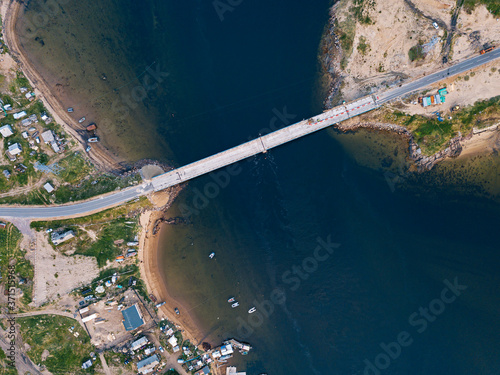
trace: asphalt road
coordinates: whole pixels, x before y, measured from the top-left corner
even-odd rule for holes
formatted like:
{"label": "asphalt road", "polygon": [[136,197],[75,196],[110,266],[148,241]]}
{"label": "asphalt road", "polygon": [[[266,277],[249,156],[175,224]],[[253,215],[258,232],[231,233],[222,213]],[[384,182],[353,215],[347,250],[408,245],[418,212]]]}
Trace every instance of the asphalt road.
{"label": "asphalt road", "polygon": [[[155,190],[152,183],[133,187],[83,202],[56,206],[35,207],[23,206],[0,206],[0,218],[51,219],[72,216],[84,216],[91,213],[121,204],[147,194],[185,181],[184,177],[192,178],[220,167],[220,165],[213,166],[206,171],[196,172],[191,172],[192,176],[183,176],[188,168],[193,169],[202,160],[155,178]],[[379,105],[423,88],[448,77],[459,74],[494,60],[500,57],[500,48],[483,55],[479,55],[461,62],[419,79],[373,96],[377,98],[376,103],[370,102],[369,97],[361,98],[357,102],[345,104],[349,107],[340,106],[312,118],[318,126],[310,125],[307,131],[299,130],[305,126],[304,121],[280,130],[275,133],[291,132],[296,129],[300,134],[288,136],[291,140],[329,126],[334,123],[344,120],[348,117],[352,117],[375,108]],[[272,133],[261,138],[264,143],[255,146],[256,152],[262,152],[261,148],[268,149],[277,145],[272,145],[274,136]],[[241,145],[220,154],[229,153],[238,149]],[[212,160],[217,158],[219,154],[206,158]],[[258,139],[248,143],[260,141]],[[244,155],[236,159],[242,159]]]}
{"label": "asphalt road", "polygon": [[437,72],[408,83],[404,84],[397,88],[384,92],[379,95],[378,103],[381,104],[392,100],[398,97],[406,95],[412,92],[423,88],[451,76],[459,74],[487,63],[500,57],[500,48],[498,48],[482,55],[478,55],[474,57],[448,67]]}
{"label": "asphalt road", "polygon": [[0,217],[7,219],[11,217],[33,219],[49,219],[72,216],[84,216],[90,213],[121,204],[152,192],[152,184],[143,184],[141,185],[127,188],[111,194],[94,198],[90,200],[78,203],[68,204],[57,206],[34,207],[32,206],[0,206]]}

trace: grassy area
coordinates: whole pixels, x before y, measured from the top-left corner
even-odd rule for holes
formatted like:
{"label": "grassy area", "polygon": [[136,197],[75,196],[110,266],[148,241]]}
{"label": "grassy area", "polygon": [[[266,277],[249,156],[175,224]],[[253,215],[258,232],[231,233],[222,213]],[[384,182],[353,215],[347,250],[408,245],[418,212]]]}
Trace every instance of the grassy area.
{"label": "grassy area", "polygon": [[[85,370],[81,368],[82,363],[90,358],[90,354],[94,349],[87,334],[75,320],[66,317],[50,315],[42,315],[33,317],[19,318],[17,320],[20,326],[20,331],[24,342],[28,344],[31,348],[28,352],[29,357],[36,363],[44,364],[51,373],[64,375],[69,373],[80,374],[94,373],[96,364],[90,368]],[[42,361],[42,354],[46,349],[49,353],[48,357]],[[73,332],[78,332],[79,336],[75,337],[69,329],[74,326]]]}
{"label": "grassy area", "polygon": [[369,17],[368,12],[368,7],[374,5],[374,1],[360,0],[354,0],[353,3],[352,7],[349,9],[354,18],[358,20],[359,23],[370,25],[368,24],[373,24],[373,20]]}
{"label": "grassy area", "polygon": [[360,36],[359,41],[357,48],[357,49],[362,55],[366,55],[366,53],[370,50],[370,46],[367,42],[366,44],[366,39],[364,36]]}
{"label": "grassy area", "polygon": [[118,367],[125,368],[128,370],[132,370],[134,361],[131,360],[128,364],[125,365],[125,360],[130,358],[130,356],[126,354],[122,353],[118,353],[111,351],[106,351],[105,353],[104,351],[104,356],[108,365],[109,366],[113,366]]}
{"label": "grassy area", "polygon": [[10,362],[7,358],[7,356],[4,351],[0,348],[0,374],[5,375],[18,375],[18,373],[15,367],[8,366]]}
{"label": "grassy area", "polygon": [[336,22],[336,26],[335,28],[339,38],[343,53],[343,57],[341,63],[341,68],[344,69],[346,68],[348,59],[352,53],[354,40],[356,29],[356,25],[355,20],[351,18],[347,18],[347,19],[341,22]]}
{"label": "grassy area", "polygon": [[23,295],[20,300],[25,305],[29,304],[32,300],[32,294],[34,271],[33,265],[29,261],[25,259],[26,252],[20,249],[19,245],[22,235],[16,227],[9,223],[8,223],[6,227],[0,230],[0,262],[2,281],[4,283],[8,281],[8,265],[15,265],[15,272],[18,282],[22,279],[26,280],[22,285],[17,284],[16,287],[20,288],[23,292]]}
{"label": "grassy area", "polygon": [[[74,230],[78,238],[73,240],[72,247],[76,248],[76,254],[96,257],[99,267],[103,267],[107,260],[113,260],[125,250],[127,241],[132,241],[137,232],[138,219],[134,217],[131,217],[130,213],[139,209],[150,206],[149,201],[145,197],[127,205],[108,210],[92,215],[80,218],[64,220],[32,222],[31,226],[39,230],[62,227],[69,228]],[[97,241],[91,241],[85,231],[80,226],[95,232],[97,236]],[[114,244],[114,240],[124,239],[124,243],[118,245]]]}
{"label": "grassy area", "polygon": [[55,228],[65,226],[87,225],[94,224],[98,226],[115,219],[127,216],[133,211],[152,206],[146,197],[142,197],[138,201],[130,203],[124,206],[121,206],[103,211],[95,214],[83,217],[71,219],[48,221],[34,221],[30,223],[32,229],[43,230],[50,228]]}
{"label": "grassy area", "polygon": [[408,52],[409,57],[412,62],[424,59],[425,55],[423,51],[423,48],[421,44],[420,43],[416,45],[410,48],[410,49]]}
{"label": "grassy area", "polygon": [[[116,257],[122,253],[123,247],[119,245],[115,245],[114,241],[119,239],[132,240],[135,235],[136,226],[125,223],[131,220],[130,219],[124,218],[118,218],[109,222],[101,229],[95,242],[91,243],[87,240],[78,241],[75,254],[80,254],[88,256],[94,256],[96,259],[99,267],[105,266],[107,260],[113,261]],[[100,225],[86,227],[86,229],[90,229],[99,230]]]}
{"label": "grassy area", "polygon": [[110,192],[115,190],[118,188],[124,188],[130,186],[130,185],[139,181],[140,177],[139,175],[132,176],[125,178],[108,175],[102,175],[95,178],[89,178],[77,185],[63,185],[56,189],[53,193],[55,195],[55,199],[54,203],[65,203],[73,201],[85,200],[94,196]]}
{"label": "grassy area", "polygon": [[73,184],[83,179],[91,173],[93,168],[87,160],[78,152],[74,152],[69,155],[63,159],[58,162],[58,165],[63,168],[59,175],[60,178],[65,182]]}
{"label": "grassy area", "polygon": [[500,0],[465,0],[463,6],[466,12],[470,14],[475,8],[477,4],[484,4],[490,13],[491,13],[495,16],[500,16]]}
{"label": "grassy area", "polygon": [[[55,191],[49,194],[44,188],[35,189],[26,194],[0,198],[0,204],[19,204],[32,205],[59,204],[83,200],[102,194],[114,191],[118,188],[125,188],[130,186],[140,180],[140,176],[136,175],[123,178],[110,175],[103,175],[93,178],[90,174],[92,168],[88,162],[80,156],[74,156],[71,154],[68,160],[64,159],[59,164],[68,168],[60,172],[60,177],[50,175],[51,179],[48,180],[53,186],[52,179],[61,178],[66,183],[57,187]],[[0,166],[0,171],[7,168],[11,173],[11,180],[7,180],[0,174],[0,191],[7,191],[21,181],[24,186],[28,181],[31,176],[40,178],[40,174],[35,171],[32,165],[28,165],[28,170],[23,173],[12,173],[13,169],[11,166]]]}
{"label": "grassy area", "polygon": [[490,126],[497,122],[500,118],[500,95],[489,100],[479,101],[472,106],[465,107],[453,113],[451,121],[444,116],[444,121],[439,122],[435,116],[431,118],[419,115],[408,115],[399,111],[387,112],[383,115],[385,120],[394,123],[405,126],[411,131],[424,154],[430,155],[444,148],[448,141],[460,132],[464,136],[471,132],[473,127],[480,129]]}
{"label": "grassy area", "polygon": [[19,88],[23,87],[29,89],[27,90],[31,90],[31,86],[28,80],[21,71],[17,71],[19,72],[16,72],[16,77],[15,81],[14,81],[17,87],[18,88]]}

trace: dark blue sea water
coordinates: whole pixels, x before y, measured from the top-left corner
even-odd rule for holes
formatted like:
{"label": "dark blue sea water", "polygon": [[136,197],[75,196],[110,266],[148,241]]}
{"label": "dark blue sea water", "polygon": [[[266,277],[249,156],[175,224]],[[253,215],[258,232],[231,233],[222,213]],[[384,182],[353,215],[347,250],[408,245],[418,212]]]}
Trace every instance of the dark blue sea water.
{"label": "dark blue sea water", "polygon": [[[162,231],[162,263],[170,293],[205,329],[205,340],[215,344],[230,336],[250,342],[255,348],[247,357],[235,356],[233,363],[250,375],[259,374],[500,374],[500,362],[498,221],[500,210],[498,204],[472,194],[478,189],[457,190],[458,180],[449,181],[437,170],[407,189],[389,185],[385,169],[361,167],[355,154],[396,165],[404,158],[405,144],[388,134],[363,132],[357,135],[340,135],[323,131],[240,163],[235,166],[188,183],[168,214],[189,217],[190,224],[165,227]],[[123,26],[118,30],[125,43],[115,47],[122,52],[123,78],[116,74],[115,88],[142,72],[153,62],[169,73],[163,84],[149,94],[137,111],[130,111],[131,127],[147,123],[157,139],[140,156],[162,157],[180,166],[258,136],[271,127],[280,127],[322,111],[318,99],[318,45],[328,18],[328,0],[309,3],[294,1],[234,1],[221,20],[211,1],[108,1],[95,17],[106,17]],[[111,43],[118,31],[96,23],[81,34],[100,35]],[[105,55],[114,52],[94,44],[85,47]],[[43,28],[48,45],[57,48],[57,38],[50,44],[51,27]],[[225,300],[235,295],[241,306],[232,310]],[[79,7],[71,4],[64,7],[69,15]],[[64,27],[64,19],[52,24],[54,30]],[[498,177],[498,159],[489,173]],[[257,312],[251,315],[245,311],[257,305]],[[214,250],[215,260],[207,257]]]}

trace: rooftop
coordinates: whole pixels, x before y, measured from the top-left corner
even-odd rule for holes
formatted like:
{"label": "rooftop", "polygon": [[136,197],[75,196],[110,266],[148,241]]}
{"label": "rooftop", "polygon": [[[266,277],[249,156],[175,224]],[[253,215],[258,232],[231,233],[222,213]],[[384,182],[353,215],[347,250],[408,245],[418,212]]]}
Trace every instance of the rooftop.
{"label": "rooftop", "polygon": [[124,318],[123,324],[124,324],[126,330],[129,331],[133,330],[143,325],[144,321],[137,305],[138,304],[134,304],[134,305],[122,311],[122,314]]}

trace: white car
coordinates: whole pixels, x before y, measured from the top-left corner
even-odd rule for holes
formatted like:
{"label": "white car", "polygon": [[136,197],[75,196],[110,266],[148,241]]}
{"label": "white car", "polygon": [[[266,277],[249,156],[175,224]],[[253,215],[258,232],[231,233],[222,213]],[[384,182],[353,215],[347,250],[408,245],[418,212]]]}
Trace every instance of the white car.
{"label": "white car", "polygon": [[437,31],[439,28],[438,24],[435,22],[433,22],[432,25]]}

